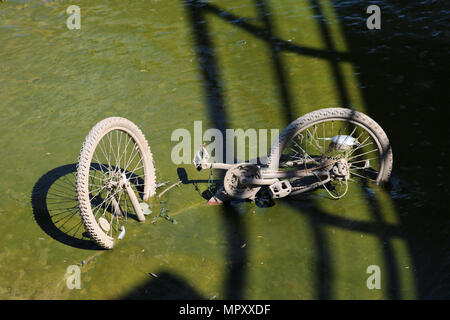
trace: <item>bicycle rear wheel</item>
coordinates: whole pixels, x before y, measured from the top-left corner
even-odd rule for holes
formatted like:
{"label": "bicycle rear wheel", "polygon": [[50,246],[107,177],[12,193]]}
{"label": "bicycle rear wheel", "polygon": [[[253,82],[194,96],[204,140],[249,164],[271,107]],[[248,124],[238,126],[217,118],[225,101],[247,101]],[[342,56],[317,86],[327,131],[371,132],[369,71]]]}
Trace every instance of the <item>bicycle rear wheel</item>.
{"label": "bicycle rear wheel", "polygon": [[[275,171],[280,171],[296,169],[309,170],[327,163],[335,163],[340,159],[345,159],[344,164],[348,164],[349,180],[356,181],[372,182],[378,184],[382,184],[388,181],[391,175],[393,160],[392,148],[387,136],[381,127],[371,118],[360,112],[343,108],[328,108],[311,112],[300,117],[283,130],[277,141],[272,147],[268,160],[268,170]],[[300,190],[302,186],[320,181],[320,177],[311,176],[303,179],[294,178],[290,180],[294,190]]]}

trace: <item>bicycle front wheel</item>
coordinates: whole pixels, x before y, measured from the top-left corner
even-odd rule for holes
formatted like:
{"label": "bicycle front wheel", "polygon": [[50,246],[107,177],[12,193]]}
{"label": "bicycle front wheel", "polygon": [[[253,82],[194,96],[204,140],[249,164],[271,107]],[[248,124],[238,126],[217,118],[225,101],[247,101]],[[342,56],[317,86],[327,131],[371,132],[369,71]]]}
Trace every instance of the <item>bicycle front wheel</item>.
{"label": "bicycle front wheel", "polygon": [[77,171],[77,195],[80,212],[84,225],[92,240],[105,249],[112,249],[116,240],[123,231],[123,224],[130,217],[136,217],[142,220],[142,213],[139,207],[139,201],[146,201],[155,194],[156,184],[156,177],[152,154],[143,133],[135,124],[125,118],[117,117],[111,117],[101,121],[92,128],[87,137],[80,152]]}

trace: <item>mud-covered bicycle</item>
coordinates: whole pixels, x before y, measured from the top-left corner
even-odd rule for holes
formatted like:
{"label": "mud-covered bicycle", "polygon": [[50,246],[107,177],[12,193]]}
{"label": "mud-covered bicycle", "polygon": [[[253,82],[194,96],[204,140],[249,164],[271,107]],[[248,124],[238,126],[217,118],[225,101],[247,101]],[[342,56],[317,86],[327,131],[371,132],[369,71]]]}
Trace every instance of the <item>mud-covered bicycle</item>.
{"label": "mud-covered bicycle", "polygon": [[[207,150],[203,145],[194,157],[193,162],[197,170],[208,169],[226,170],[223,185],[208,203],[218,203],[232,199],[245,199],[254,200],[258,198],[272,199],[298,195],[319,188],[324,188],[334,200],[342,197],[348,192],[348,183],[371,183],[382,184],[388,181],[391,175],[393,160],[392,150],[387,136],[381,127],[370,117],[360,112],[343,108],[329,108],[317,110],[301,116],[286,127],[272,146],[264,164],[244,163],[230,164],[209,162],[210,157]],[[92,240],[105,249],[111,249],[117,239],[122,239],[125,230],[123,224],[131,214],[141,221],[145,221],[145,216],[148,211],[147,201],[156,194],[157,185],[154,161],[149,145],[142,131],[132,121],[119,117],[110,117],[99,122],[91,130],[85,140],[79,156],[76,185],[79,209],[83,223]]]}

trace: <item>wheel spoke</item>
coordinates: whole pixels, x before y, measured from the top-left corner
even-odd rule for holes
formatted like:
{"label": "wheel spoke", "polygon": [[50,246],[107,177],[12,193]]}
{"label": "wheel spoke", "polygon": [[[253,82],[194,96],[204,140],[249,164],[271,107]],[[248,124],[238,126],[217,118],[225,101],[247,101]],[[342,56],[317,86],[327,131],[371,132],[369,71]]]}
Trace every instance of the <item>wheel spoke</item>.
{"label": "wheel spoke", "polygon": [[349,160],[365,155],[371,153],[375,151],[378,151],[378,149],[373,149],[373,150],[359,154],[355,156],[347,158],[349,159],[347,160]]}
{"label": "wheel spoke", "polygon": [[351,169],[350,172],[350,174],[355,175],[361,178],[369,180],[375,182],[375,180],[362,175],[356,173],[352,171],[354,169]]}
{"label": "wheel spoke", "polygon": [[[334,175],[335,187],[338,193],[344,193],[343,190],[347,190],[347,186],[340,179],[345,179],[355,182],[357,181],[351,177],[357,177],[376,182],[379,174],[380,160],[379,155],[374,156],[374,153],[379,152],[378,148],[370,148],[370,146],[377,146],[374,136],[363,126],[354,121],[330,119],[315,123],[303,129],[299,132],[287,143],[279,162],[280,166],[284,171],[297,170],[300,166],[311,171],[316,180],[321,181],[314,168],[313,164],[320,166],[321,163],[333,166],[335,162],[341,159],[345,159],[351,174],[350,177],[345,178],[344,176]],[[303,177],[294,177],[289,180],[298,186],[305,188],[312,184],[313,179],[309,176],[311,178]],[[366,162],[370,161],[370,167],[364,167]],[[351,145],[353,138],[357,145]],[[337,137],[346,136],[341,139]]]}

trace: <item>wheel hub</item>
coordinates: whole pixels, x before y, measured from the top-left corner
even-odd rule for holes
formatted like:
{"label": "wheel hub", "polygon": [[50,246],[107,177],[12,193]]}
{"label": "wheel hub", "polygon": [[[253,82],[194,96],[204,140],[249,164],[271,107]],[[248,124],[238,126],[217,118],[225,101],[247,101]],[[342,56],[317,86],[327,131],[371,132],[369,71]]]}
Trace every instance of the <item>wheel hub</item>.
{"label": "wheel hub", "polygon": [[123,188],[124,183],[123,179],[122,174],[119,169],[119,171],[109,171],[103,181],[104,187],[105,185],[108,190],[115,190],[113,189]]}

